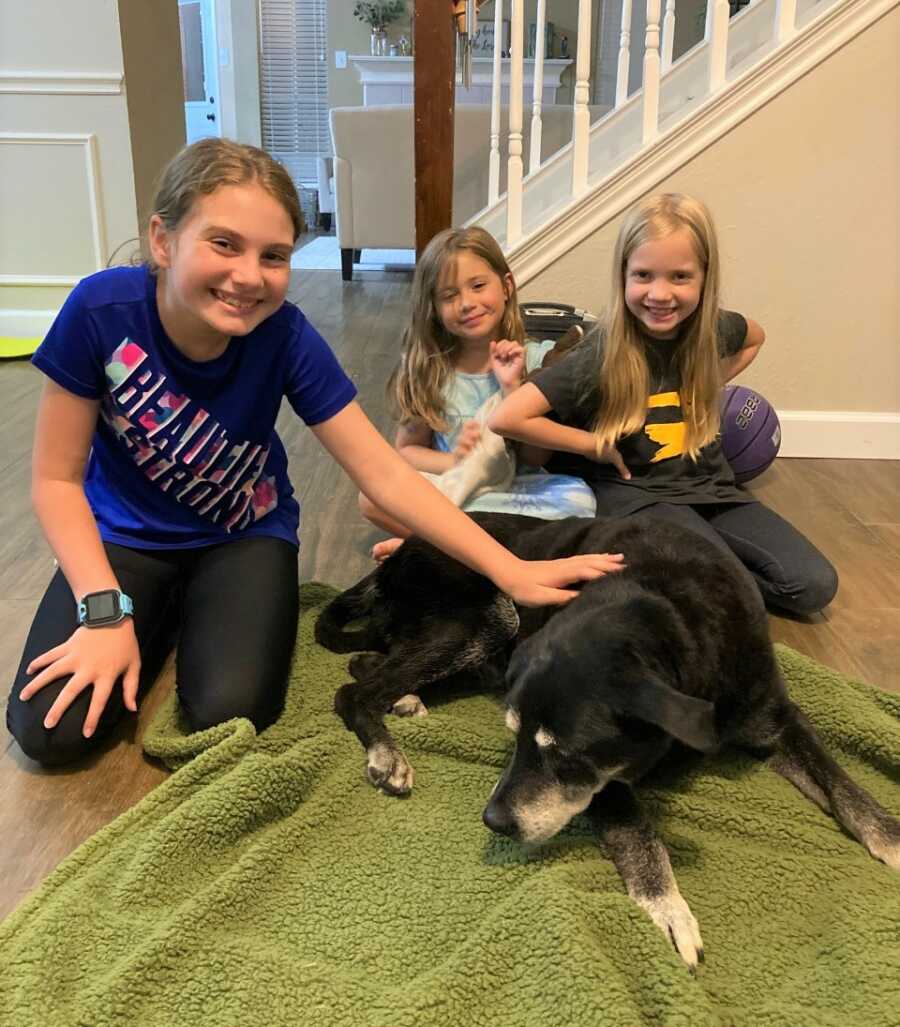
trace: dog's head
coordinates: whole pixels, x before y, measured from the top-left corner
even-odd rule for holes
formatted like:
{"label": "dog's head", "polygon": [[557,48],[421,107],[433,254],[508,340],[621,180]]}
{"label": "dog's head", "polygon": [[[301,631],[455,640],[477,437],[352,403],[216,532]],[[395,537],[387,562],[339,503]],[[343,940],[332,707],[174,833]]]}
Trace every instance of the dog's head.
{"label": "dog's head", "polygon": [[674,738],[704,752],[717,748],[713,706],[673,689],[647,655],[653,641],[638,636],[641,619],[624,611],[617,619],[589,604],[574,604],[517,647],[508,666],[507,724],[516,734],[515,751],[494,790],[482,817],[490,829],[525,842],[542,842],[552,837],[589,804],[611,779],[636,780],[663,756]]}

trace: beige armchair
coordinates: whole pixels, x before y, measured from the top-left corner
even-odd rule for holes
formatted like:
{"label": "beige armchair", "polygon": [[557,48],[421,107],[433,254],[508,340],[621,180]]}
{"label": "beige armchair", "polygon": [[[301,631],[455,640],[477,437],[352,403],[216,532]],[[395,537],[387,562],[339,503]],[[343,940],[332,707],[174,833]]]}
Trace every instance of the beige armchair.
{"label": "beige armchair", "polygon": [[[414,146],[413,105],[332,108],[330,120],[334,156],[334,201],[344,280],[351,280],[353,263],[362,248],[415,249]],[[487,205],[490,120],[490,106],[458,105],[455,110],[453,224],[462,225]],[[571,140],[572,107],[553,105],[543,109],[542,154],[544,159]],[[507,110],[501,114],[501,193],[506,189],[506,166]],[[527,165],[530,131],[530,112],[526,112],[523,145]]]}
{"label": "beige armchair", "polygon": [[330,231],[332,217],[334,210],[334,183],[333,158],[329,156],[318,156],[317,161],[317,174],[318,212],[320,224],[326,231]]}

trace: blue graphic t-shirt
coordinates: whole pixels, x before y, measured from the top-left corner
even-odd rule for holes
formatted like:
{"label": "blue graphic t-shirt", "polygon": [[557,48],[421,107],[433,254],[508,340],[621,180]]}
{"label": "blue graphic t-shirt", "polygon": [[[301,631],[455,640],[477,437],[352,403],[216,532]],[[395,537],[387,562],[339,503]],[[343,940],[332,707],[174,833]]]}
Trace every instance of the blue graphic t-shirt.
{"label": "blue graphic t-shirt", "polygon": [[231,339],[225,351],[213,360],[199,363],[183,355],[168,338],[158,317],[155,277],[144,267],[108,269],[85,279],[71,293],[32,362],[59,385],[76,395],[102,401],[85,480],[85,491],[104,541],[140,548],[181,548],[201,546],[252,535],[276,537],[297,544],[300,510],[287,474],[287,457],[274,425],[284,396],[308,426],[328,420],[354,398],[356,391],[327,344],[297,307],[287,302],[249,335]]}

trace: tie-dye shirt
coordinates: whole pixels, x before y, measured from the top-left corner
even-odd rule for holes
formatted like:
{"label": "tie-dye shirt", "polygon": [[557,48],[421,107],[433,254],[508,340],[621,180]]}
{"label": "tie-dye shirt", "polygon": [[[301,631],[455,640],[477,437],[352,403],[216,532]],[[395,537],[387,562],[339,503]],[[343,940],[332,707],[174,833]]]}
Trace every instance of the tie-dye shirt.
{"label": "tie-dye shirt", "polygon": [[356,391],[327,344],[296,306],[286,303],[246,337],[233,337],[222,355],[205,363],[188,359],[166,337],[156,306],[156,279],[143,267],[110,269],[84,279],[72,292],[32,361],[62,388],[82,397],[100,400],[100,413],[85,479],[85,491],[104,541],[140,548],[183,548],[201,546],[252,535],[275,537],[297,544],[300,510],[287,474],[287,457],[274,425],[284,396],[304,422],[312,426],[333,416],[354,398]]}
{"label": "tie-dye shirt", "polygon": [[[596,505],[591,488],[582,480],[572,475],[550,474],[538,468],[521,467],[507,491],[482,493],[464,504],[462,508],[468,512],[499,512],[525,515],[548,520],[561,519],[572,516],[594,517]],[[445,388],[444,397],[448,431],[434,434],[433,448],[446,452],[452,451],[464,424],[475,417],[485,401],[501,389],[493,373],[469,373],[456,371]],[[539,368],[544,357],[555,345],[554,340],[528,340],[525,345],[526,370],[529,374]]]}

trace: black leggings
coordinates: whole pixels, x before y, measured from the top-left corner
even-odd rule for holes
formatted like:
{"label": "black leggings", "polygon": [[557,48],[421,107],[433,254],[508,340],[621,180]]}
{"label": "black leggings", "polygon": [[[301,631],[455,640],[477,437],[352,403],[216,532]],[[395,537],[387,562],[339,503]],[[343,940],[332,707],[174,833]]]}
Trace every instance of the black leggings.
{"label": "black leggings", "polygon": [[722,548],[730,549],[744,564],[755,578],[766,604],[798,615],[808,615],[819,611],[829,604],[837,591],[838,581],[836,570],[817,548],[786,520],[760,502],[736,504],[700,504],[696,505],[657,503],[642,509],[642,514],[681,524],[699,533]]}
{"label": "black leggings", "polygon": [[[198,731],[234,717],[248,717],[260,731],[274,721],[282,710],[298,620],[298,573],[296,548],[284,540],[255,537],[197,549],[167,550],[139,550],[108,543],[104,548],[122,590],[134,600],[134,624],[142,661],[139,696],[154,682],[177,637],[177,694],[189,728]],[[83,690],[53,729],[45,729],[42,721],[70,677],[54,680],[24,703],[18,696],[31,677],[25,669],[32,659],[65,641],[77,627],[75,600],[63,574],[57,570],[41,602],[31,628],[7,708],[7,726],[26,754],[46,765],[68,763],[87,755],[113,728],[125,711],[121,687],[114,688],[93,737],[86,739],[81,733],[93,689]]]}

